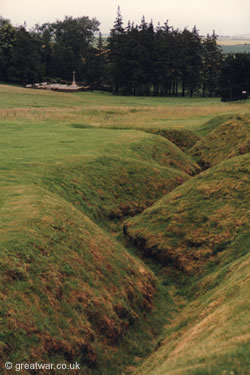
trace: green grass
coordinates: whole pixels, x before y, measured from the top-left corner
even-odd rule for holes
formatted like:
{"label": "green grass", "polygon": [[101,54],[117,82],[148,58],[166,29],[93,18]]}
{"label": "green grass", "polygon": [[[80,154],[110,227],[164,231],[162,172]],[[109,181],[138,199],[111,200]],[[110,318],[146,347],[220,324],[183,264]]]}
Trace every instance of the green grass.
{"label": "green grass", "polygon": [[[20,99],[28,106],[23,111],[24,119],[16,118],[14,109],[10,109],[15,118],[1,120],[1,140],[0,157],[1,165],[0,196],[1,300],[1,356],[14,362],[31,361],[80,361],[83,371],[100,373],[102,368],[121,367],[121,353],[123,353],[123,367],[130,362],[132,353],[139,351],[136,337],[144,337],[140,352],[144,357],[143,346],[147,340],[153,348],[152,341],[161,329],[144,331],[143,317],[147,311],[148,326],[167,320],[163,317],[159,320],[151,299],[155,293],[155,278],[152,273],[140,260],[128,253],[125,247],[117,241],[112,233],[120,229],[120,220],[142,211],[151,204],[199,171],[198,165],[187,155],[165,138],[137,130],[99,129],[81,123],[55,120],[49,120],[50,112],[47,106],[44,110],[48,116],[47,120],[37,121],[30,118],[26,111],[29,106],[43,105],[46,99],[52,105],[63,106],[60,94],[32,91],[29,98],[18,94],[20,89],[12,88],[16,91],[10,102]],[[112,354],[127,331],[130,350],[124,343],[118,355]],[[154,303],[161,305],[162,296],[156,297]]]}
{"label": "green grass", "polygon": [[[166,98],[162,97],[158,98],[152,97],[129,97],[115,96],[109,93],[103,93],[95,92],[91,93],[87,92],[69,93],[61,93],[43,90],[25,89],[18,87],[6,85],[1,85],[1,91],[0,96],[1,108],[16,108],[20,107],[26,108],[33,107],[31,108],[42,107],[68,107],[80,105],[107,106],[131,106],[131,108],[145,106],[159,106],[163,105],[180,106],[185,105],[189,107],[197,106],[203,106],[217,104],[220,100],[216,98],[210,98],[205,100],[201,98],[195,98],[191,102],[189,98]],[[116,114],[116,112],[112,112],[108,114]]]}
{"label": "green grass", "polygon": [[154,277],[142,263],[127,253],[124,248],[96,225],[85,215],[64,200],[36,186],[26,185],[8,188],[8,196],[1,208],[1,290],[1,328],[0,340],[2,344],[1,357],[14,362],[31,361],[67,361],[78,360],[84,368],[103,366],[96,353],[101,350],[109,351],[109,348],[119,341],[126,330],[144,313],[144,309],[149,309],[154,291]]}
{"label": "green grass", "polygon": [[[249,136],[250,132],[250,120],[246,117],[237,116],[218,124],[222,118],[218,118],[218,121],[208,123],[203,129],[203,131],[209,129],[210,126],[211,131],[191,148],[190,153],[197,161],[200,165],[206,168],[213,166],[224,160],[235,156],[244,154],[250,152],[250,140]],[[217,122],[218,126],[214,127]]]}
{"label": "green grass", "polygon": [[135,374],[210,374],[234,371],[235,374],[247,374],[249,367],[248,355],[249,351],[249,275],[250,268],[249,257],[249,182],[250,162],[249,153],[225,161],[189,180],[139,215],[125,222],[125,234],[141,251],[147,257],[151,257],[167,267],[164,276],[165,284],[169,285],[173,283],[173,268],[185,275],[184,279],[178,277],[178,295],[188,299],[189,303],[167,328],[164,340],[159,350],[148,359]]}
{"label": "green grass", "polygon": [[225,114],[227,115],[222,115],[213,117],[212,119],[208,121],[198,128],[196,134],[197,132],[200,137],[203,137],[207,135],[213,130],[217,128],[220,125],[229,120],[233,118],[233,116],[231,115]]}
{"label": "green grass", "polygon": [[[140,374],[181,374],[228,374],[247,375],[249,371],[249,281],[249,254],[240,256],[223,268],[219,266],[209,273],[200,283],[196,283],[193,293],[193,300],[184,307],[176,319],[168,325],[165,334],[166,339],[155,353],[151,355],[135,373]],[[216,286],[212,284],[221,271],[224,275]]]}
{"label": "green grass", "polygon": [[166,139],[143,132],[132,130],[117,130],[82,128],[74,128],[67,125],[52,125],[48,124],[24,125],[17,127],[11,123],[3,126],[0,156],[2,173],[1,174],[0,186],[23,184],[34,184],[41,185],[62,196],[96,218],[100,218],[112,216],[118,218],[141,211],[165,194],[197,172],[200,168],[191,159]]}
{"label": "green grass", "polygon": [[[238,156],[235,133],[228,127],[227,148],[234,148],[235,155],[228,154],[227,149],[217,161],[218,165],[202,173],[191,155],[193,149],[209,143],[215,157],[222,147],[219,143],[225,122],[239,112],[244,120],[237,120],[237,129],[246,137],[248,130],[241,124],[249,118],[250,102],[222,103],[216,98],[150,98],[118,97],[105,93],[80,93],[70,94],[26,89],[14,86],[0,85],[0,271],[0,359],[16,362],[81,362],[81,374],[114,375],[137,372],[143,374],[172,373],[185,374],[233,371],[242,375],[247,368],[247,305],[248,240],[246,207],[249,200],[246,176],[249,154]],[[128,243],[121,232],[124,221],[127,233],[137,246]],[[210,324],[214,321],[219,323],[213,332]],[[216,342],[218,353],[213,351]]]}
{"label": "green grass", "polygon": [[126,97],[114,96],[108,93],[101,93],[97,92],[89,93],[83,92],[71,94],[20,88],[4,85],[0,85],[0,98],[1,118],[3,123],[11,121],[20,125],[29,123],[33,125],[40,123],[65,124],[89,126],[124,129],[130,128],[143,130],[148,129],[160,130],[167,129],[181,129],[199,132],[199,127],[217,115],[230,114],[234,114],[239,112],[249,114],[250,108],[250,100],[232,103],[221,103],[219,98],[178,98],[132,97]]}
{"label": "green grass", "polygon": [[249,183],[249,154],[233,158],[215,167],[211,168],[195,177],[165,196],[160,200],[141,214],[126,221],[124,229],[128,237],[140,247],[145,254],[154,257],[164,264],[172,263],[177,268],[190,272],[201,269],[203,263],[207,263],[209,259],[216,259],[217,253],[223,252],[240,233],[245,230],[248,223]]}

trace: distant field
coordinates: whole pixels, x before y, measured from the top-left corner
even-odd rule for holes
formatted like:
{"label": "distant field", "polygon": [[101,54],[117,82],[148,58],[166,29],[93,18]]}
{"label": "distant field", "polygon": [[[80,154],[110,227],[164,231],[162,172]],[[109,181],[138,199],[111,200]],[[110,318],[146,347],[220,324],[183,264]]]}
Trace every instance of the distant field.
{"label": "distant field", "polygon": [[0,98],[1,120],[4,122],[32,124],[47,122],[51,124],[73,124],[88,125],[96,127],[119,128],[155,128],[159,129],[172,128],[183,128],[196,131],[200,126],[213,117],[224,114],[233,114],[238,112],[250,114],[250,101],[246,101],[231,103],[221,103],[219,98],[179,98],[126,97],[114,96],[110,94],[97,92],[91,93],[78,93],[72,94],[33,90],[0,85]]}
{"label": "distant field", "polygon": [[250,38],[240,39],[229,39],[231,38],[227,39],[219,38],[218,40],[218,44],[221,45],[226,46],[241,45],[250,44]]}
{"label": "distant field", "polygon": [[219,36],[218,39],[218,44],[223,45],[237,45],[250,44],[250,36],[248,35],[240,37],[227,37]]}
{"label": "distant field", "polygon": [[247,37],[243,38],[227,38],[219,37],[218,40],[218,44],[221,46],[224,53],[242,53],[247,52],[245,53],[250,53],[250,37],[245,36]]}

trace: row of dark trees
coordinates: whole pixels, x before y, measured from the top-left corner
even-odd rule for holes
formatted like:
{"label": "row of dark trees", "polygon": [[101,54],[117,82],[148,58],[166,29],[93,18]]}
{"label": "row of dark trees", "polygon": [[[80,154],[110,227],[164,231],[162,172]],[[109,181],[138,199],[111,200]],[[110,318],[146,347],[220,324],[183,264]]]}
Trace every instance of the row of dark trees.
{"label": "row of dark trees", "polygon": [[76,70],[79,76],[84,77],[86,73],[85,63],[86,57],[91,49],[94,38],[94,33],[99,29],[99,22],[95,19],[91,19],[84,17],[74,19],[71,17],[67,17],[62,21],[58,21],[54,23],[46,23],[42,25],[37,25],[31,31],[27,31],[26,26],[13,27],[7,19],[0,18],[0,79],[8,82],[29,83],[38,82],[42,80],[54,78],[69,79],[72,77],[72,70]]}
{"label": "row of dark trees", "polygon": [[108,41],[110,69],[111,73],[113,92],[117,94],[147,95],[182,96],[188,95],[191,97],[195,94],[206,96],[222,96],[223,100],[231,100],[244,98],[246,94],[242,95],[242,91],[250,91],[250,54],[241,54],[225,56],[218,45],[215,32],[202,38],[195,26],[191,32],[186,28],[182,31],[169,26],[168,21],[162,26],[154,27],[152,22],[146,23],[143,17],[140,26],[129,23],[124,29],[121,13],[118,7],[117,17]]}
{"label": "row of dark trees", "polygon": [[201,38],[195,26],[191,32],[187,29],[180,31],[169,26],[167,22],[163,26],[159,26],[155,29],[152,23],[147,24],[144,18],[139,26],[135,26],[130,24],[124,29],[120,12],[118,11],[117,17],[109,39],[110,58],[114,90],[115,94],[121,92],[126,94],[143,95],[148,95],[153,91],[153,95],[159,95],[176,96],[180,94],[183,96],[188,95],[193,96],[197,91],[201,91],[203,96],[214,96],[217,92],[217,81],[222,61],[222,54],[216,42],[217,38],[215,34],[209,35],[205,38]]}
{"label": "row of dark trees", "polygon": [[115,94],[134,95],[191,96],[195,95],[210,96],[221,96],[226,100],[240,99],[242,91],[250,91],[250,54],[223,55],[217,43],[217,37],[215,33],[202,38],[195,26],[192,31],[175,29],[166,22],[163,26],[159,25],[155,28],[152,22],[147,23],[143,17],[140,25],[135,25],[130,23],[124,28],[120,10],[118,9],[116,20],[108,38],[104,41],[101,35],[96,40],[95,35],[99,28],[99,22],[94,18],[83,17],[77,18],[67,17],[62,21],[35,26],[32,30],[28,31],[25,26],[15,27],[11,25],[10,21],[0,17],[0,80],[5,82],[28,83],[58,80],[70,80],[74,69],[77,73],[78,81],[83,81],[93,89],[108,89]]}

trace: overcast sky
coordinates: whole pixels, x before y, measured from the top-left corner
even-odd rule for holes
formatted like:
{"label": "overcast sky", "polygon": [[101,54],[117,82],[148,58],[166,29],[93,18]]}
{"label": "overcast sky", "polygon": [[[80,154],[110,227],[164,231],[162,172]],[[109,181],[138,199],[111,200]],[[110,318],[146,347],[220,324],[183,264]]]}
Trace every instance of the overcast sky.
{"label": "overcast sky", "polygon": [[108,33],[114,22],[118,5],[120,5],[125,26],[129,20],[139,24],[143,14],[148,22],[152,18],[155,26],[159,20],[162,23],[168,19],[171,26],[182,29],[187,26],[190,30],[195,24],[202,34],[211,33],[214,28],[217,34],[222,35],[250,34],[250,0],[102,0],[0,0],[0,15],[11,20],[12,24],[23,24],[25,20],[29,28],[37,23],[52,22],[57,19],[62,20],[65,15],[76,17],[84,16],[95,17],[101,22],[100,29],[102,33]]}

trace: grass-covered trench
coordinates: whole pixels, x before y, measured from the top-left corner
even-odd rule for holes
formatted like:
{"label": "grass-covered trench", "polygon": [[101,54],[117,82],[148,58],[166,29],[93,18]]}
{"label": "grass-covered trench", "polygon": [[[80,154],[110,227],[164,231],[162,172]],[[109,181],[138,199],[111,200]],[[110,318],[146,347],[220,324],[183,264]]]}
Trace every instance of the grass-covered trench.
{"label": "grass-covered trench", "polygon": [[[249,181],[249,120],[250,102],[227,104],[215,99],[134,98],[116,97],[103,93],[85,93],[69,94],[26,89],[0,84],[0,366],[9,361],[16,363],[80,363],[80,374],[212,374],[221,373],[248,374],[249,340],[247,331],[249,320],[247,300],[249,287],[248,277],[249,267],[248,207]],[[2,367],[4,374],[11,373]]]}

